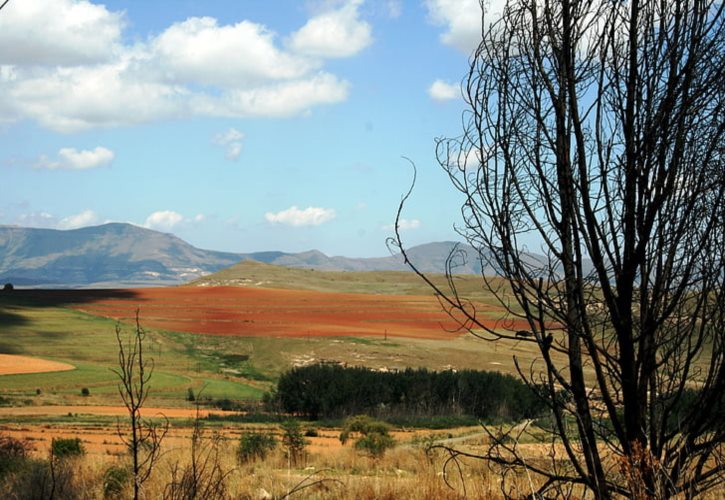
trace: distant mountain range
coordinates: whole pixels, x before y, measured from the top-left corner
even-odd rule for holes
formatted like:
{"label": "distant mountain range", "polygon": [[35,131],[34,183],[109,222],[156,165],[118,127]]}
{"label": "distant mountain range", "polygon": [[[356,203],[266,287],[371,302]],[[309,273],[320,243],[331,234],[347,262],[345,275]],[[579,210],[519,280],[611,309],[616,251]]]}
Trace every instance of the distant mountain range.
{"label": "distant mountain range", "polygon": [[[229,253],[198,249],[173,235],[122,223],[110,223],[104,225],[71,230],[61,230],[0,226],[0,282],[24,286],[76,287],[83,286],[111,287],[156,286],[180,284],[231,266],[243,260],[251,260],[280,266],[333,271],[368,271],[409,270],[400,255],[376,258],[330,257],[316,250],[298,253],[275,252]],[[413,247],[408,250],[409,257],[422,272],[445,272],[445,261],[455,242],[440,242]],[[481,270],[475,251],[469,247],[461,246],[469,255],[468,262],[456,270],[462,274],[479,274]]]}

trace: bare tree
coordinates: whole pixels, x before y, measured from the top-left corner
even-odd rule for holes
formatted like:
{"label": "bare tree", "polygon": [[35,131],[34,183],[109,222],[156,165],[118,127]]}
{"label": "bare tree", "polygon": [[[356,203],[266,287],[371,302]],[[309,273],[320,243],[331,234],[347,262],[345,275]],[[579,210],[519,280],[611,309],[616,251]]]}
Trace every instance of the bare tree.
{"label": "bare tree", "polygon": [[138,499],[144,482],[148,479],[160,455],[162,441],[168,431],[169,425],[168,419],[164,418],[165,424],[159,425],[142,418],[141,411],[148,397],[150,388],[149,383],[153,374],[153,358],[144,359],[144,342],[147,334],[140,324],[138,309],[135,316],[135,330],[124,342],[120,323],[116,324],[115,332],[118,346],[118,369],[113,370],[119,379],[118,391],[129,414],[130,436],[125,433],[119,424],[117,433],[131,454],[134,483],[134,500]]}
{"label": "bare tree", "polygon": [[[481,44],[472,56],[463,91],[467,104],[462,137],[437,141],[437,157],[454,187],[464,195],[460,233],[476,251],[483,269],[492,269],[505,280],[482,276],[486,286],[508,310],[509,317],[526,320],[530,331],[522,333],[505,322],[491,329],[477,318],[475,305],[458,295],[453,278],[443,290],[412,266],[434,289],[446,309],[471,333],[491,341],[531,342],[541,357],[529,367],[516,364],[520,374],[547,402],[551,411],[550,462],[528,461],[515,440],[493,437],[489,452],[477,456],[507,469],[537,476],[533,494],[568,494],[572,487],[589,490],[597,498],[694,496],[722,483],[725,472],[724,436],[725,250],[725,112],[723,4],[720,0],[630,0],[622,3],[599,0],[510,0],[497,21],[484,20]],[[455,251],[448,258],[449,277],[464,255]],[[394,243],[409,261],[397,229]],[[522,495],[509,484],[506,494]],[[401,201],[399,218],[410,192]]]}

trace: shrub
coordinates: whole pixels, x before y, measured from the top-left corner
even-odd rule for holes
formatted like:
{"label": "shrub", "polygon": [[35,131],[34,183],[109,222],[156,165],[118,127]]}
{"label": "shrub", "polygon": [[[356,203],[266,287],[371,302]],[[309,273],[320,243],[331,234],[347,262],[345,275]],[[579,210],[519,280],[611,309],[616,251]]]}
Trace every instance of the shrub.
{"label": "shrub", "polygon": [[5,283],[3,287],[3,290],[6,291],[13,291],[14,289],[14,285],[11,283]]}
{"label": "shrub", "polygon": [[386,433],[384,434],[376,432],[372,432],[372,433],[362,436],[355,442],[355,448],[362,451],[366,452],[375,458],[379,458],[383,456],[386,450],[395,446],[395,441],[393,437]]}
{"label": "shrub", "polygon": [[237,454],[238,461],[241,463],[246,463],[255,459],[263,459],[276,447],[276,441],[273,435],[267,433],[257,432],[246,432],[241,436]]}
{"label": "shrub", "polygon": [[31,449],[31,445],[27,441],[18,439],[10,436],[0,436],[0,478],[6,473],[17,470],[24,462],[27,458]]}
{"label": "shrub", "polygon": [[386,450],[395,446],[395,439],[389,434],[391,430],[389,424],[373,419],[366,415],[358,415],[347,419],[339,438],[342,444],[346,443],[352,434],[358,434],[359,437],[355,443],[355,448],[368,453],[374,458],[378,458],[382,457]]}
{"label": "shrub", "polygon": [[61,458],[77,456],[81,456],[85,454],[85,449],[80,439],[81,438],[53,438],[51,445],[52,453],[53,457]]}
{"label": "shrub", "polygon": [[105,471],[103,481],[103,493],[105,499],[110,499],[121,498],[128,483],[132,475],[128,467],[116,466],[115,465],[110,467]]}
{"label": "shrub", "polygon": [[190,386],[187,390],[187,393],[186,400],[190,402],[194,402],[196,399],[193,389]]}
{"label": "shrub", "polygon": [[85,397],[91,396],[90,395],[90,390],[86,387],[85,387],[81,389],[81,395]]}
{"label": "shrub", "polygon": [[304,457],[305,449],[308,443],[303,434],[299,422],[295,420],[287,420],[281,424],[283,433],[282,436],[282,442],[285,449],[285,454],[292,464],[295,465]]}

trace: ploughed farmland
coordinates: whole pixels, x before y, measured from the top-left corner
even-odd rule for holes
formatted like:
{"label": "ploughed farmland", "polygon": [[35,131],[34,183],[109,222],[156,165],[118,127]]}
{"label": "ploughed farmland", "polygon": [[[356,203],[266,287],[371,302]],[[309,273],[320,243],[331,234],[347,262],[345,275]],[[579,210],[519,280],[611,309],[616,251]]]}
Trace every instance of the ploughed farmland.
{"label": "ploughed farmland", "polygon": [[[90,314],[130,322],[138,308],[143,327],[203,334],[252,337],[257,336],[300,337],[325,336],[380,336],[440,339],[450,337],[457,328],[457,323],[448,316],[434,297],[407,295],[380,295],[236,287],[181,287],[136,289],[120,295],[109,290],[106,297],[103,291],[67,291],[68,301],[75,308]],[[504,311],[488,305],[484,317],[490,317],[490,325],[514,329],[526,326],[510,320],[501,320]],[[93,301],[80,299],[83,293],[94,293]],[[73,299],[73,294],[79,294],[79,301]]]}

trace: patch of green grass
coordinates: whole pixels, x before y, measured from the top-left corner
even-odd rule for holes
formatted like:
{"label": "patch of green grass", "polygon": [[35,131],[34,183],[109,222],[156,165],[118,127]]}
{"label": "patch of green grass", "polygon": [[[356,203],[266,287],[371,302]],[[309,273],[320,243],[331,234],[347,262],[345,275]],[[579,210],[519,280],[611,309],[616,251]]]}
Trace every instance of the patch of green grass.
{"label": "patch of green grass", "polygon": [[[231,267],[191,282],[190,285],[224,285],[307,290],[330,292],[357,293],[388,295],[433,295],[431,290],[415,273],[403,271],[374,271],[360,272],[330,271],[290,268],[252,261],[243,261]],[[489,292],[481,287],[481,277],[474,275],[456,275],[454,279],[457,288],[463,296],[485,303],[497,303],[495,297]],[[448,288],[446,276],[441,274],[432,274],[428,277],[444,290]]]}
{"label": "patch of green grass", "polygon": [[[95,404],[117,404],[119,400],[117,387],[118,378],[111,370],[117,368],[118,345],[115,335],[116,321],[94,316],[79,311],[59,306],[44,306],[3,296],[0,300],[0,352],[32,356],[73,364],[77,369],[64,372],[10,375],[0,376],[0,394],[35,395],[36,388],[41,390],[43,403],[49,400],[56,402],[55,396],[64,395],[69,397],[78,395],[84,386],[90,389],[90,401]],[[224,346],[214,338],[215,350],[223,354],[218,361],[209,358],[206,352],[197,348],[196,342],[206,337],[186,333],[185,342],[179,342],[179,336],[169,332],[148,330],[145,345],[146,360],[153,359],[154,372],[150,385],[152,389],[149,403],[159,400],[183,402],[189,386],[200,387],[206,384],[216,397],[258,400],[268,387],[251,386],[243,380],[246,370],[252,380],[268,380],[267,376],[250,365],[233,377],[228,377],[220,370],[221,364],[242,360],[244,355],[224,352]],[[132,326],[122,325],[122,340],[133,331]]]}

